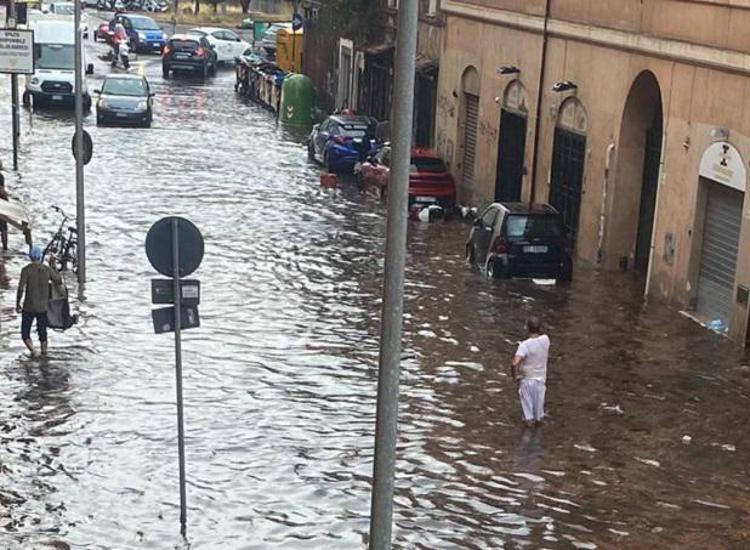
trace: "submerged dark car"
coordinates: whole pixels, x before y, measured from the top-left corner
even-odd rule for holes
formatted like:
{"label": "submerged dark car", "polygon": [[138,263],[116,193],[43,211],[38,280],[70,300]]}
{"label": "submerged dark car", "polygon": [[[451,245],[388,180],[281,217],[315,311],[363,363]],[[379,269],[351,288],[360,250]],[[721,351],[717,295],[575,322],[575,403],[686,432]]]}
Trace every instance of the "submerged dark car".
{"label": "submerged dark car", "polygon": [[123,74],[113,74],[105,77],[101,90],[94,91],[100,95],[96,105],[97,113],[97,125],[113,124],[122,125],[137,125],[145,127],[150,127],[153,118],[152,105],[154,96],[145,77],[137,75]]}
{"label": "submerged dark car", "polygon": [[492,278],[532,278],[555,279],[559,281],[572,281],[572,260],[562,218],[554,208],[548,205],[531,205],[523,203],[494,203],[487,208],[475,221],[466,244],[466,258],[470,264],[484,267],[487,275]]}

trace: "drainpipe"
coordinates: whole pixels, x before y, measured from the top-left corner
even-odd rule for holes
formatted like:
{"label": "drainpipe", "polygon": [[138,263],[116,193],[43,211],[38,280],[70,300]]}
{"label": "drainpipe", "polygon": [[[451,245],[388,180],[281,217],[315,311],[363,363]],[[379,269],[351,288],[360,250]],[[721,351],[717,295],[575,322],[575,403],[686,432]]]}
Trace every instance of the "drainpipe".
{"label": "drainpipe", "polygon": [[542,104],[547,58],[549,32],[548,29],[552,0],[546,0],[543,31],[542,42],[542,51],[537,100],[532,167],[532,176],[529,203],[533,203],[536,195],[538,164],[540,134],[541,128]]}
{"label": "drainpipe", "polygon": [[607,148],[605,170],[603,186],[602,199],[600,211],[600,221],[598,237],[597,265],[601,267],[603,256],[603,245],[605,232],[606,214],[606,206],[612,158],[615,148],[615,144],[611,143]]}

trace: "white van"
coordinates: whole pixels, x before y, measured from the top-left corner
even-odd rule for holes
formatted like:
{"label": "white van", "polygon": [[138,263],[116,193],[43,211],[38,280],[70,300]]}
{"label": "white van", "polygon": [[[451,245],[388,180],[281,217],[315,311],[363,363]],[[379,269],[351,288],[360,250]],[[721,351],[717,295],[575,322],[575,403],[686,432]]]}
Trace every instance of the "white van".
{"label": "white van", "polygon": [[[23,99],[24,106],[30,106],[33,97],[34,106],[47,105],[74,106],[75,64],[75,39],[73,22],[68,21],[37,19],[30,26],[34,31],[35,74],[26,77],[26,83]],[[91,98],[84,75],[82,90],[84,111],[90,110]],[[86,65],[85,50],[81,39],[82,57],[86,74],[93,74],[93,64]]]}

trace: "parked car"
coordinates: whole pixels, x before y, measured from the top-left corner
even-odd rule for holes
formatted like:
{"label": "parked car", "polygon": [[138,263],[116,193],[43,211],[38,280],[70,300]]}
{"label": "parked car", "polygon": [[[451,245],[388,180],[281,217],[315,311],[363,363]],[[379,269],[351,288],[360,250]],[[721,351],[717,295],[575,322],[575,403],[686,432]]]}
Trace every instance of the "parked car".
{"label": "parked car", "polygon": [[168,40],[163,52],[162,61],[163,74],[165,78],[169,76],[170,71],[186,71],[196,73],[206,78],[216,74],[217,66],[217,55],[205,37],[186,34],[174,35]]}
{"label": "parked car", "polygon": [[260,42],[261,47],[271,54],[275,54],[277,47],[277,34],[282,29],[292,29],[292,23],[274,23],[269,26]]}
{"label": "parked car", "polygon": [[493,203],[475,220],[466,244],[466,259],[470,264],[484,267],[488,278],[509,278],[513,277],[557,279],[559,281],[572,281],[572,260],[568,245],[569,240],[565,232],[562,216],[550,205],[531,205],[524,203]]}
{"label": "parked car", "polygon": [[368,116],[354,115],[332,115],[321,123],[314,126],[308,140],[308,154],[309,158],[323,164],[329,171],[337,173],[352,173],[354,166],[376,152],[380,145],[376,137],[376,120]]}
{"label": "parked car", "polygon": [[132,74],[110,74],[105,77],[101,89],[94,92],[100,96],[96,104],[97,116],[97,125],[114,124],[130,124],[150,127],[153,117],[153,94],[145,77]]}
{"label": "parked car", "polygon": [[235,63],[236,58],[242,56],[244,52],[251,48],[251,44],[245,41],[237,34],[230,30],[211,27],[192,28],[187,32],[190,34],[205,37],[214,49],[217,55],[218,63]]}
{"label": "parked car", "polygon": [[[411,166],[409,184],[409,206],[418,205],[438,205],[447,213],[453,212],[455,205],[455,183],[442,158],[435,150],[416,148],[411,151]],[[385,146],[375,154],[371,156],[356,169],[360,184],[367,190],[373,191],[379,196],[384,198],[390,179],[391,146]]]}
{"label": "parked car", "polygon": [[93,37],[95,41],[101,40],[111,45],[113,44],[114,31],[110,31],[109,22],[103,20],[94,32]]}
{"label": "parked car", "polygon": [[128,14],[117,16],[117,20],[122,23],[130,40],[130,47],[132,52],[144,51],[160,53],[166,44],[167,38],[166,34],[151,17],[140,15],[135,15]]}

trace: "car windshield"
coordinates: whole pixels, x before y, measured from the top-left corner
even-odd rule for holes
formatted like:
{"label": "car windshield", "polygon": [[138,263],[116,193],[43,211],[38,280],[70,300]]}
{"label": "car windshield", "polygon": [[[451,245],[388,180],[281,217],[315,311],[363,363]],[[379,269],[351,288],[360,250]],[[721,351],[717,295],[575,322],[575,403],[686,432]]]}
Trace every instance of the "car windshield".
{"label": "car windshield", "polygon": [[147,90],[146,83],[141,79],[107,78],[104,83],[102,90],[103,95],[104,94],[123,96],[143,97],[147,95]]}
{"label": "car windshield", "polygon": [[562,226],[559,217],[552,215],[510,215],[507,221],[506,230],[507,237],[512,238],[556,238],[563,236]]}
{"label": "car windshield", "polygon": [[73,70],[75,67],[75,49],[73,45],[53,44],[35,44],[34,48],[35,52],[36,67],[44,69],[60,69]]}
{"label": "car windshield", "polygon": [[74,5],[70,4],[56,4],[54,10],[56,14],[65,15],[74,15],[75,10]]}
{"label": "car windshield", "polygon": [[199,45],[197,41],[191,40],[182,40],[176,39],[171,41],[171,46],[176,49],[185,49],[192,50],[197,49]]}
{"label": "car windshield", "polygon": [[149,30],[160,30],[160,28],[153,19],[146,17],[131,17],[131,21],[134,29]]}
{"label": "car windshield", "polygon": [[412,173],[421,172],[442,173],[446,171],[445,165],[442,159],[425,157],[412,157],[411,162],[410,170]]}

